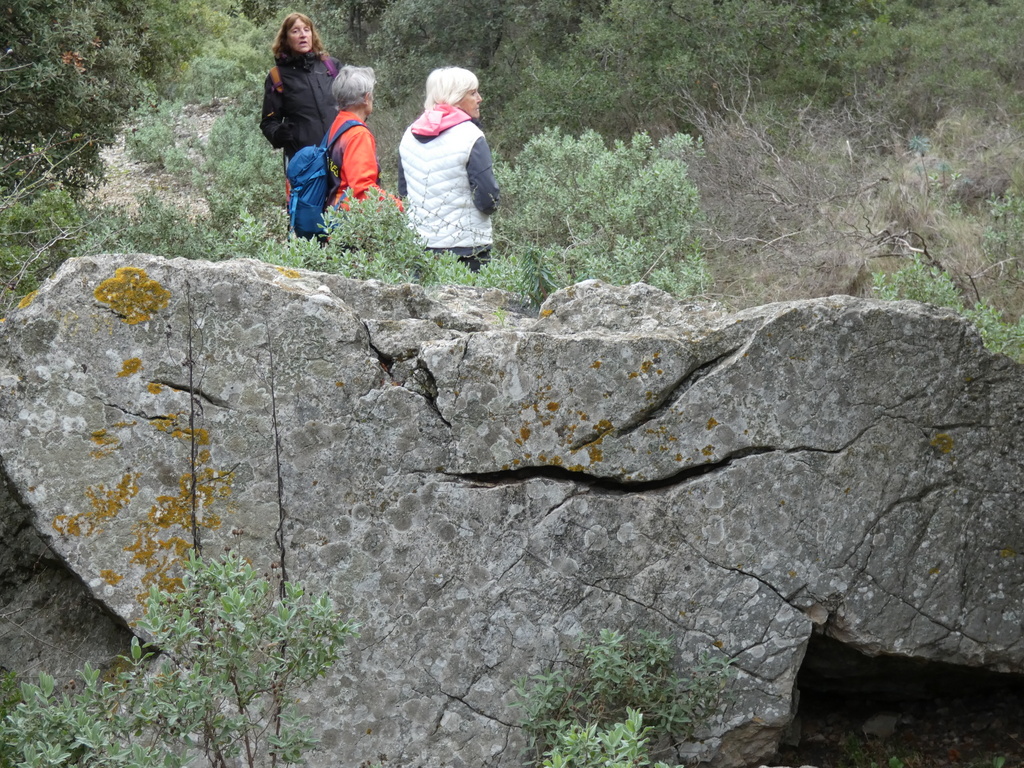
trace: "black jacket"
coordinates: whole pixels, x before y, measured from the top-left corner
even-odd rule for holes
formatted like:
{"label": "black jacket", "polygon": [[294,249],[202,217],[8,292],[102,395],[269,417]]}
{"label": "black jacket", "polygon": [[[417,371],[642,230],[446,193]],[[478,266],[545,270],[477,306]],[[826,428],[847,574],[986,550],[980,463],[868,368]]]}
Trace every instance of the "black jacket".
{"label": "black jacket", "polygon": [[[265,81],[261,130],[273,147],[283,149],[288,159],[301,147],[319,144],[330,126],[338,110],[331,92],[333,77],[325,61],[316,54],[310,53],[299,56],[281,56],[276,61],[281,83],[278,87],[269,73]],[[337,60],[331,59],[336,74],[341,65]]]}

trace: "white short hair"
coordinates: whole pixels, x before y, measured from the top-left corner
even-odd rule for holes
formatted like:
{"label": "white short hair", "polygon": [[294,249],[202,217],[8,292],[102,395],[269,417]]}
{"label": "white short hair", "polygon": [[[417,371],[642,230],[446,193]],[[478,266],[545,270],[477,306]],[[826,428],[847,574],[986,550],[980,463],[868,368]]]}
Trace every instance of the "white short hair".
{"label": "white short hair", "polygon": [[365,67],[343,66],[332,83],[332,93],[339,109],[345,109],[352,106],[357,106],[365,103],[367,94],[372,94],[375,84],[375,74],[373,68]]}
{"label": "white short hair", "polygon": [[431,72],[426,81],[426,96],[423,108],[428,111],[438,104],[456,105],[471,91],[479,87],[478,79],[471,71],[457,67],[444,67]]}

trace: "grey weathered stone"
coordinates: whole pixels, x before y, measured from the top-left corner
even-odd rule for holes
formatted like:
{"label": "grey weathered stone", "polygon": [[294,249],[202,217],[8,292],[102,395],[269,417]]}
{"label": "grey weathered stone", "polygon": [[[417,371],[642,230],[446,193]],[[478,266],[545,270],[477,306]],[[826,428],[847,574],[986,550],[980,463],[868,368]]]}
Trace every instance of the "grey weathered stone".
{"label": "grey weathered stone", "polygon": [[[771,305],[737,313],[680,303],[649,287],[581,283],[551,297],[536,318],[523,317],[504,294],[454,288],[431,295],[417,286],[386,286],[244,261],[214,264],[132,255],[73,260],[29,302],[0,325],[0,456],[14,504],[103,607],[127,623],[138,617],[143,589],[174,579],[176,555],[191,543],[187,479],[198,472],[201,543],[207,554],[235,548],[261,568],[329,592],[363,628],[350,656],[310,698],[322,741],[310,765],[354,765],[382,754],[394,765],[511,766],[521,762],[512,681],[543,668],[584,630],[647,628],[675,638],[682,670],[702,651],[727,653],[737,663],[728,706],[689,753],[721,766],[754,765],[770,757],[790,721],[796,674],[814,627],[861,651],[1021,672],[1024,527],[1020,516],[1022,367],[986,353],[970,327],[950,312],[912,303],[889,304],[843,297]],[[287,545],[274,544],[281,525]]]}

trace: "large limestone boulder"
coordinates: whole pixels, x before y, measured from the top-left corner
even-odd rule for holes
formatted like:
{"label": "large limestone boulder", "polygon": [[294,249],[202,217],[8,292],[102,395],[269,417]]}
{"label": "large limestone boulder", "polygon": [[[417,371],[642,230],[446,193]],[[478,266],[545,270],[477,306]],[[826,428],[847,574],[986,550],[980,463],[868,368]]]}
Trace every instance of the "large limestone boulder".
{"label": "large limestone boulder", "polygon": [[173,588],[181,554],[197,544],[207,554],[236,549],[264,570],[330,593],[363,630],[351,654],[310,697],[321,742],[310,765],[355,765],[387,755],[388,765],[515,766],[523,743],[512,702],[514,679],[543,669],[585,631],[644,628],[675,638],[681,672],[702,652],[727,654],[737,666],[726,708],[687,753],[721,767],[757,764],[770,756],[792,716],[795,678],[812,632],[822,632],[859,651],[1010,672],[1022,670],[1022,524],[1021,366],[987,353],[970,327],[946,310],[841,297],[772,305],[733,314],[681,303],[644,285],[618,289],[590,281],[557,293],[534,318],[519,315],[503,293],[453,289],[431,296],[416,286],[387,286],[245,261],[214,264],[129,255],[74,260],[0,326],[0,460],[10,492],[4,502],[103,608],[126,625],[141,614],[140,596],[151,585]]}

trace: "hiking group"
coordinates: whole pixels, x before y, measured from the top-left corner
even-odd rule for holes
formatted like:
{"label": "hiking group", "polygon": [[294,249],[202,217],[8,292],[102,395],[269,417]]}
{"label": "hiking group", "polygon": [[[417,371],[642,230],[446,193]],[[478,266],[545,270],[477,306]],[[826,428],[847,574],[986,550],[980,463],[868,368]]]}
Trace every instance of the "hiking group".
{"label": "hiking group", "polygon": [[366,122],[373,111],[374,71],[368,67],[345,66],[326,53],[310,18],[294,12],[285,18],[271,47],[276,61],[265,80],[261,130],[273,147],[283,149],[290,228],[296,236],[326,242],[329,232],[324,228],[323,213],[329,208],[348,210],[348,200],[367,200],[371,196],[403,209],[430,252],[452,252],[473,272],[489,259],[492,242],[490,217],[499,204],[499,189],[493,173],[492,155],[479,122],[481,97],[477,77],[465,68],[447,67],[432,71],[427,78],[424,112],[406,129],[399,146],[397,199],[380,185],[380,170],[375,139]]}

